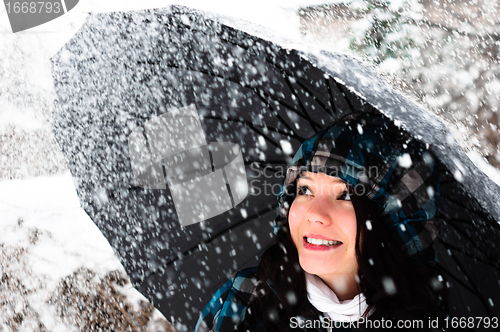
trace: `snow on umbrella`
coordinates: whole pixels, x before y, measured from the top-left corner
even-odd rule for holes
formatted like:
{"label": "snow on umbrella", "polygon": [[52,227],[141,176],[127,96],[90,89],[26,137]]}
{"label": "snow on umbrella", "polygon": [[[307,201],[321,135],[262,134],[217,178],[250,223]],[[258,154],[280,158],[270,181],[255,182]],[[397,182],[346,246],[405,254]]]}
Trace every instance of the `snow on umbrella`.
{"label": "snow on umbrella", "polygon": [[498,249],[500,210],[498,203],[500,189],[471,163],[440,121],[391,89],[358,62],[346,56],[322,52],[315,54],[287,49],[232,27],[240,25],[247,31],[252,29],[241,23],[176,6],[163,9],[91,15],[81,29],[51,60],[56,93],[53,123],[56,138],[68,162],[83,207],[110,242],[134,284],[181,331],[193,328],[200,311],[218,287],[236,270],[258,264],[258,255],[273,242],[271,225],[276,215],[276,198],[285,168],[300,143],[336,120],[353,112],[379,111],[425,144],[440,161],[441,205],[437,215],[442,222],[439,257],[439,265],[450,287],[451,313],[457,316],[498,316],[500,303]]}

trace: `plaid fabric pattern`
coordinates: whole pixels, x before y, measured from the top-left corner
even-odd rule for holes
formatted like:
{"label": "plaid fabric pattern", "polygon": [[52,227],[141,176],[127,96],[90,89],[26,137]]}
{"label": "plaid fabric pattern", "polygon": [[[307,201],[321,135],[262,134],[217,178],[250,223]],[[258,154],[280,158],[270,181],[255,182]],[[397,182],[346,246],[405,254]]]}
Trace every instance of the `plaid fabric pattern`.
{"label": "plaid fabric pattern", "polygon": [[423,144],[395,126],[392,121],[378,113],[359,113],[345,118],[335,123],[304,142],[299,149],[289,167],[279,195],[281,223],[286,220],[289,207],[295,196],[295,183],[299,173],[304,171],[321,172],[341,178],[347,185],[351,186],[356,194],[365,194],[381,208],[383,218],[392,236],[408,254],[418,262],[425,264],[436,259],[437,237],[438,233],[433,220],[439,205],[440,185],[437,163],[432,155]]}
{"label": "plaid fabric pattern", "polygon": [[222,331],[233,331],[240,322],[243,321],[248,304],[253,300],[256,280],[254,277],[257,267],[240,270],[235,276],[227,281],[213,296],[211,300],[205,307],[202,312],[195,328],[195,332]]}
{"label": "plaid fabric pattern", "polygon": [[[195,328],[195,332],[224,332],[235,331],[239,324],[244,320],[247,307],[255,297],[254,291],[256,286],[256,274],[257,266],[239,271],[235,276],[227,281],[213,296],[211,300],[205,307],[202,312]],[[298,330],[308,332],[326,332],[330,330],[321,326],[310,327],[304,326],[299,326],[290,330]],[[351,330],[335,326],[331,331],[341,332]],[[314,309],[315,315],[318,315],[318,323],[321,314]],[[272,285],[268,279],[269,286],[273,289]]]}

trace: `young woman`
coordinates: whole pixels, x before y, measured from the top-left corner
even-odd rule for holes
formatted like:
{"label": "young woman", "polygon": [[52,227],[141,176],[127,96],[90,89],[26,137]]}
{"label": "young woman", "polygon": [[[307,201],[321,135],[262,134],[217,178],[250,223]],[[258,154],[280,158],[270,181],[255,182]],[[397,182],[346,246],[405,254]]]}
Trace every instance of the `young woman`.
{"label": "young woman", "polygon": [[287,331],[295,329],[308,331],[343,330],[354,328],[371,329],[400,327],[417,330],[429,330],[429,320],[440,316],[446,301],[441,280],[432,266],[435,257],[438,232],[433,219],[439,206],[439,179],[436,162],[425,146],[409,136],[382,115],[373,112],[349,116],[331,125],[302,144],[288,169],[279,199],[280,207],[275,229],[276,243],[264,252],[259,267],[241,271],[218,291],[202,312],[195,331]]}

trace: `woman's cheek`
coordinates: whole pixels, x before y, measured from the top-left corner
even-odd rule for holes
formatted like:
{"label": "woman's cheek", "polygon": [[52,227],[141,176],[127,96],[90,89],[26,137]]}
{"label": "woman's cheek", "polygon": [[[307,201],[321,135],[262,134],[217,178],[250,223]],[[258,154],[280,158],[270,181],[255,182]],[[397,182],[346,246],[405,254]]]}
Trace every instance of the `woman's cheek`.
{"label": "woman's cheek", "polygon": [[296,241],[298,236],[297,234],[301,221],[300,223],[301,218],[303,215],[303,207],[299,204],[295,204],[295,203],[290,207],[289,214],[289,218],[288,218],[291,236],[293,241],[297,245]]}
{"label": "woman's cheek", "polygon": [[339,226],[341,227],[344,234],[349,236],[349,238],[353,239],[353,243],[355,242],[355,238],[357,229],[357,225],[355,213],[353,208],[351,207],[347,207],[338,212],[340,218],[338,219],[342,221],[343,222],[339,222]]}

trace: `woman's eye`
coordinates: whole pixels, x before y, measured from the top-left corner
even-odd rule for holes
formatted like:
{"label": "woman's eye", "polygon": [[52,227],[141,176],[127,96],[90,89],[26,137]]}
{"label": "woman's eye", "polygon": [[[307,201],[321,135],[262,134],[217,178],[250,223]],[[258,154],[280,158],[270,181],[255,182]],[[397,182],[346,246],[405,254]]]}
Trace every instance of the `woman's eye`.
{"label": "woman's eye", "polygon": [[297,191],[298,195],[311,195],[311,191],[309,187],[305,186],[300,186]]}
{"label": "woman's eye", "polygon": [[347,191],[342,192],[339,198],[339,200],[351,201],[351,195],[350,190],[345,190]]}

